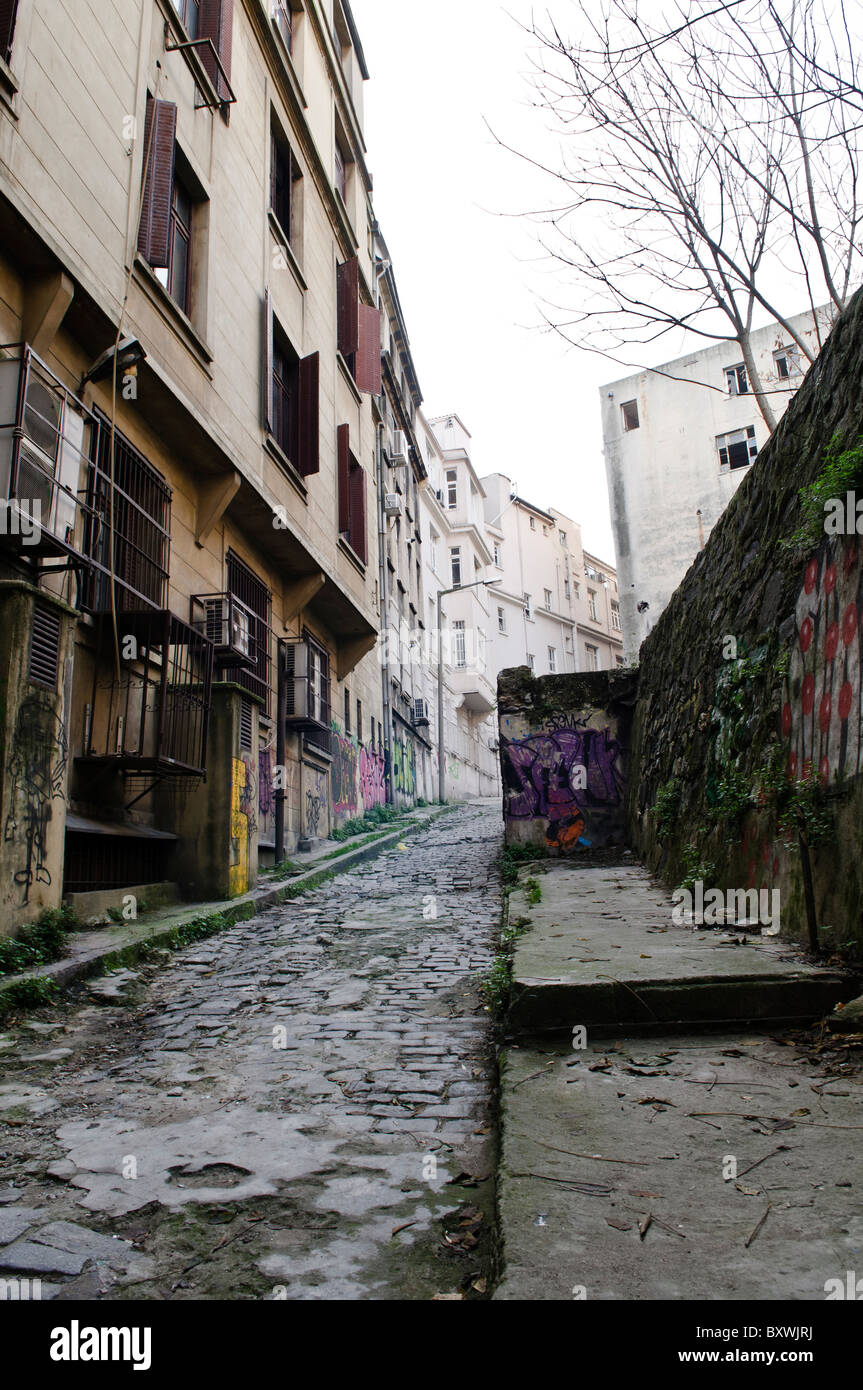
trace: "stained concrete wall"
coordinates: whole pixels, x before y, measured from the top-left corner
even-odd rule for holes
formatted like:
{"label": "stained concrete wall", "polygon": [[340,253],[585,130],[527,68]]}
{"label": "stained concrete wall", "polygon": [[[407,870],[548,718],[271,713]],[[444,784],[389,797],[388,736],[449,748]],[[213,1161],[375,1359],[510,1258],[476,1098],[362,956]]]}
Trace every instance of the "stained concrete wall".
{"label": "stained concrete wall", "polygon": [[824,943],[863,942],[863,857],[859,851],[863,818],[863,688],[861,684],[863,549],[858,536],[821,537],[808,546],[792,541],[802,522],[800,490],[823,474],[825,449],[835,434],[850,448],[863,436],[863,297],[857,293],[788,410],[641,649],[639,698],[633,730],[627,810],[632,844],[670,884],[681,880],[686,858],[719,888],[760,887],[780,889],[782,935],[800,936],[805,929],[804,873],[794,806],[809,806],[810,850],[818,924]]}
{"label": "stained concrete wall", "polygon": [[501,673],[497,682],[506,837],[508,844],[535,844],[554,854],[577,853],[581,849],[626,843],[625,798],[631,720],[637,682],[630,672],[607,672],[534,678],[526,666]]}

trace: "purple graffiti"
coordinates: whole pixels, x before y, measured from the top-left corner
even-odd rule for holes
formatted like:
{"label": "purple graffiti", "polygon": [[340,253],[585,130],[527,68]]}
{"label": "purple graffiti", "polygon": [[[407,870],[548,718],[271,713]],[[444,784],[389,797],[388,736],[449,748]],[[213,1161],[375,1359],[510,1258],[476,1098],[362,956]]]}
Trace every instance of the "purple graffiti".
{"label": "purple graffiti", "polygon": [[[621,747],[608,731],[584,727],[531,736],[521,740],[505,741],[502,750],[504,786],[507,818],[516,819],[549,818],[556,823],[580,819],[582,810],[611,807],[619,805],[623,780],[620,765]],[[576,771],[584,768],[584,787],[576,786]]]}
{"label": "purple graffiti", "polygon": [[364,809],[385,805],[386,800],[385,761],[383,755],[372,752],[363,747],[360,752],[360,788]]}

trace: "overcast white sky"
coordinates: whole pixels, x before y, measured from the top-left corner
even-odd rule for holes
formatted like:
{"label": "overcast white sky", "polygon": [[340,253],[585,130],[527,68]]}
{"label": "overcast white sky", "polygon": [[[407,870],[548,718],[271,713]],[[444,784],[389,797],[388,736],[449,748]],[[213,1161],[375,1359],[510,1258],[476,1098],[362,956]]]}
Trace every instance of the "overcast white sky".
{"label": "overcast white sky", "polygon": [[366,133],[377,214],[391,253],[428,415],[457,412],[473,435],[473,460],[480,475],[498,470],[512,477],[523,495],[541,507],[555,506],[582,524],[585,547],[610,562],[614,556],[601,445],[599,385],[627,373],[616,364],[578,351],[542,329],[536,291],[560,282],[561,270],[540,264],[539,229],[532,222],[500,214],[547,205],[556,191],[528,165],[498,147],[485,122],[517,148],[538,149],[544,141],[544,116],[530,107],[528,39],[515,21],[530,18],[530,0],[507,0],[506,9],[495,0],[437,0],[432,9],[409,0],[351,0],[372,77],[365,87]]}

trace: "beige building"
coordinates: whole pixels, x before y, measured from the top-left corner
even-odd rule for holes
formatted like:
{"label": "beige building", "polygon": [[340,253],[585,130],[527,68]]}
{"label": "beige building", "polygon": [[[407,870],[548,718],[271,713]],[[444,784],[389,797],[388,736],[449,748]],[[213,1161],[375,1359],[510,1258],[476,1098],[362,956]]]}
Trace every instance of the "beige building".
{"label": "beige building", "polygon": [[[361,101],[366,68],[350,8],[338,0],[104,0],[97,25],[88,7],[22,0],[0,6],[0,344],[0,456],[6,524],[0,536],[3,698],[1,919],[5,931],[71,892],[174,881],[185,895],[232,896],[255,883],[259,855],[288,850],[380,800],[385,756],[378,643],[381,598],[375,525],[381,325]],[[350,708],[350,737],[332,726]]]}

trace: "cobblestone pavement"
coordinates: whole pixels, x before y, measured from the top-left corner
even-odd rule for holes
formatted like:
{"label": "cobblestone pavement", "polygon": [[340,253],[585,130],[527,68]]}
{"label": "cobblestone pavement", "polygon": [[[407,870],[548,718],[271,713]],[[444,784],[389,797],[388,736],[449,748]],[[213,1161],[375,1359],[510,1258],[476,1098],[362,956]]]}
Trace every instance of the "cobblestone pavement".
{"label": "cobblestone pavement", "polygon": [[477,985],[492,959],[501,906],[496,858],[502,838],[499,804],[478,801],[444,816],[398,850],[174,956],[169,969],[140,968],[125,1006],[96,982],[72,1005],[10,1030],[0,1042],[0,1277],[42,1279],[41,1297],[375,1299],[483,1293],[492,1222],[489,1022]]}

